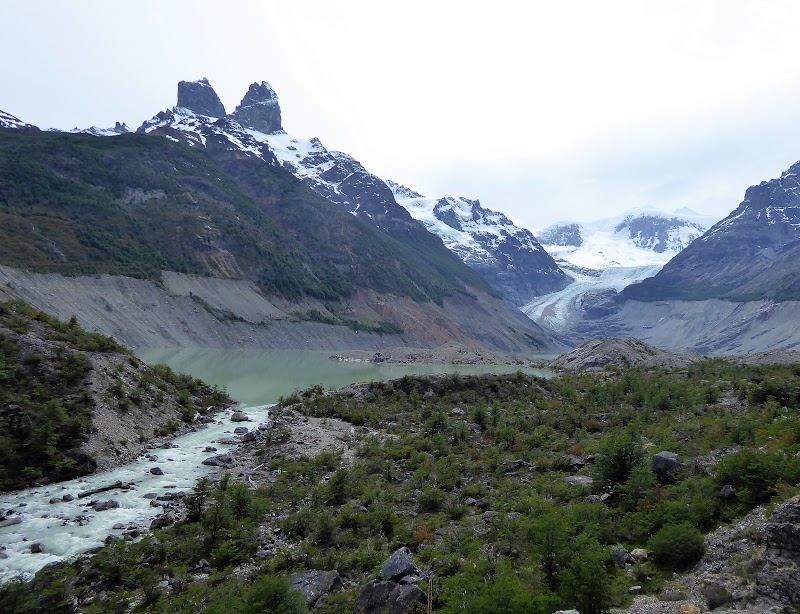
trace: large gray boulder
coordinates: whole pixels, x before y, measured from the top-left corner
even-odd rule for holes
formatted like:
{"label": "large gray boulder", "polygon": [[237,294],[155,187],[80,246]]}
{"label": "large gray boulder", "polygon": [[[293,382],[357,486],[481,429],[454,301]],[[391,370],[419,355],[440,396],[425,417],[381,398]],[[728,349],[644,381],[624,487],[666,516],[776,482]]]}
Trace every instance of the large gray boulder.
{"label": "large gray boulder", "polygon": [[651,470],[661,482],[668,481],[674,473],[680,470],[683,466],[676,453],[666,451],[662,451],[653,456],[651,460]]}
{"label": "large gray boulder", "polygon": [[417,574],[418,572],[412,556],[407,547],[402,547],[393,553],[383,564],[380,571],[380,576],[387,579],[398,580],[406,576]]}
{"label": "large gray boulder", "polygon": [[223,454],[210,457],[203,460],[201,464],[208,466],[221,467],[221,468],[230,469],[235,466],[234,460],[230,454]]}
{"label": "large gray boulder", "polygon": [[309,607],[313,607],[322,596],[341,587],[343,581],[336,570],[328,571],[312,570],[310,571],[296,573],[290,576],[290,583],[292,590],[302,593]]}
{"label": "large gray boulder", "polygon": [[177,106],[186,108],[198,114],[213,117],[221,118],[226,116],[226,111],[221,101],[207,79],[204,78],[197,81],[180,81],[178,85],[178,95]]}
{"label": "large gray boulder", "polygon": [[354,613],[363,614],[382,614],[388,610],[389,614],[409,614],[417,611],[418,607],[426,602],[426,594],[415,585],[402,585],[392,582],[373,580],[362,587],[356,600]]}

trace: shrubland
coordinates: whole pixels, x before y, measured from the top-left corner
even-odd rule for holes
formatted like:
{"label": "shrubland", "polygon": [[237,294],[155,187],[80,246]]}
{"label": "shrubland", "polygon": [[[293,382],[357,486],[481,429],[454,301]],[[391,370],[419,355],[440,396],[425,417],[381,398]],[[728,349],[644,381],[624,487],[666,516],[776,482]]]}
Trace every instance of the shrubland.
{"label": "shrubland", "polygon": [[[72,602],[87,612],[262,612],[269,602],[275,611],[296,612],[305,607],[288,588],[287,575],[304,569],[337,570],[346,582],[316,609],[321,612],[352,612],[359,586],[374,576],[391,552],[405,545],[413,552],[419,567],[428,572],[436,612],[548,612],[567,607],[589,614],[626,604],[633,584],[655,592],[677,572],[690,568],[703,555],[703,535],[721,523],[740,517],[759,504],[779,501],[796,493],[800,475],[800,366],[744,366],[714,359],[678,371],[618,369],[597,374],[569,373],[546,379],[520,373],[508,375],[410,377],[329,392],[318,387],[283,398],[274,412],[350,421],[359,435],[356,459],[349,463],[335,450],[311,457],[274,454],[267,443],[260,452],[263,477],[256,489],[226,477],[216,484],[202,480],[187,500],[184,521],[135,543],[115,540],[95,556],[42,570],[29,585],[10,584],[0,591],[0,604],[7,612],[68,611]],[[663,450],[677,454],[682,463],[667,473],[652,472],[652,458]],[[649,550],[649,558],[623,564],[619,548]]]}

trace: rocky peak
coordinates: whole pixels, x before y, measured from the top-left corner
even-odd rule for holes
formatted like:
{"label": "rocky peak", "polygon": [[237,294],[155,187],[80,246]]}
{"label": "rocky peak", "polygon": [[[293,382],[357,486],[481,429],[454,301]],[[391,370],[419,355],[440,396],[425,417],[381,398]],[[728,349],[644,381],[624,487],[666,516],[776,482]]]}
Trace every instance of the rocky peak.
{"label": "rocky peak", "polygon": [[422,198],[423,195],[403,185],[398,183],[391,180],[386,180],[387,185],[389,186],[396,198]]}
{"label": "rocky peak", "polygon": [[180,81],[178,85],[178,93],[177,106],[188,109],[200,115],[215,117],[225,117],[226,113],[225,109],[221,101],[206,77],[197,81]]}
{"label": "rocky peak", "polygon": [[271,134],[283,132],[281,121],[281,111],[277,95],[271,85],[263,81],[251,84],[241,103],[231,115],[237,121],[245,127],[267,134]]}
{"label": "rocky peak", "polygon": [[561,223],[550,226],[539,234],[538,237],[540,242],[545,245],[566,246],[578,247],[582,246],[583,242],[580,225],[576,223]]}

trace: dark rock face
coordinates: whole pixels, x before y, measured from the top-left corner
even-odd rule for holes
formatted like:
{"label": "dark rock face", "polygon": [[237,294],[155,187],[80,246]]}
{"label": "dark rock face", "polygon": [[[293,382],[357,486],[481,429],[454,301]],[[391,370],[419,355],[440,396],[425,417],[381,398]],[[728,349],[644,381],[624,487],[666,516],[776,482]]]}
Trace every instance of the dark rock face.
{"label": "dark rock face", "polygon": [[198,81],[181,81],[178,85],[178,95],[177,106],[186,108],[198,114],[213,117],[221,118],[226,116],[226,111],[221,101],[216,93],[209,83],[208,79],[204,78]]}
{"label": "dark rock face", "polygon": [[164,528],[174,523],[175,519],[174,515],[170,513],[166,513],[160,515],[153,519],[150,525],[150,530]]}
{"label": "dark rock face", "polygon": [[385,578],[397,580],[403,577],[417,573],[416,567],[410,551],[405,546],[394,552],[383,564],[380,571],[380,576]]}
{"label": "dark rock face", "polygon": [[292,590],[299,592],[303,594],[309,607],[313,607],[322,596],[341,587],[343,581],[336,570],[328,571],[311,570],[311,571],[296,573],[290,576],[290,582]]}
{"label": "dark rock face", "polygon": [[744,200],[735,211],[714,226],[675,257],[655,276],[628,287],[622,293],[624,298],[649,301],[674,299],[699,300],[716,298],[746,300],[762,298],[778,300],[796,300],[800,298],[800,189],[800,163],[796,163],[778,178],[748,188]]}
{"label": "dark rock face", "polygon": [[394,582],[372,580],[362,588],[356,600],[355,611],[362,614],[379,614],[387,611],[391,614],[409,614],[416,611],[418,607],[426,602],[426,594],[415,585],[401,585]]}
{"label": "dark rock face", "polygon": [[245,127],[268,134],[272,134],[283,130],[281,122],[281,111],[277,95],[273,88],[263,80],[260,84],[256,83],[251,84],[240,104],[230,116]]}
{"label": "dark rock face", "polygon": [[662,483],[668,481],[675,472],[680,470],[683,466],[676,453],[666,451],[662,451],[653,456],[651,460],[651,470]]}

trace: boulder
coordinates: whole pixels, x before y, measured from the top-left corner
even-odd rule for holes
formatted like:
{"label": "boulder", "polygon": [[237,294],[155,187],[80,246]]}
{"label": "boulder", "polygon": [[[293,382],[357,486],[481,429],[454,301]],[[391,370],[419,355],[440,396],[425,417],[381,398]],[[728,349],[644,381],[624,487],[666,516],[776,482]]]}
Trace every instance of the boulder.
{"label": "boulder", "polygon": [[647,550],[640,548],[636,548],[630,552],[630,555],[635,561],[640,562],[646,561],[649,557],[649,553]]}
{"label": "boulder", "polygon": [[40,553],[44,552],[44,546],[42,543],[36,542],[37,543],[33,543],[30,547],[30,552],[33,553]]}
{"label": "boulder", "polygon": [[158,515],[154,518],[150,525],[151,530],[164,528],[174,523],[176,518],[171,513],[168,513]]}
{"label": "boulder", "polygon": [[251,421],[246,414],[240,411],[235,411],[231,418],[231,422],[246,422]]}
{"label": "boulder", "polygon": [[417,569],[412,556],[407,547],[402,547],[393,553],[383,564],[380,571],[380,577],[396,580],[408,575],[417,573]]}
{"label": "boulder", "polygon": [[234,429],[234,434],[241,435],[249,432],[248,428],[243,426],[239,426]]}
{"label": "boulder", "polygon": [[651,460],[651,470],[657,477],[661,481],[668,481],[674,473],[682,468],[683,464],[681,463],[677,454],[672,452],[662,451],[653,456]]}
{"label": "boulder", "polygon": [[356,600],[355,611],[361,614],[376,614],[383,613],[388,610],[389,614],[409,614],[418,611],[419,606],[426,603],[426,594],[415,585],[402,585],[392,582],[373,580],[362,587]]}
{"label": "boulder", "polygon": [[730,499],[736,495],[737,490],[734,486],[730,485],[724,485],[720,491],[720,497],[724,499]]}
{"label": "boulder", "polygon": [[232,456],[229,454],[220,454],[205,459],[202,461],[202,465],[218,467],[229,469],[233,468],[235,465]]}
{"label": "boulder", "polygon": [[633,563],[634,559],[623,546],[618,546],[613,549],[613,554],[617,565],[622,566]]}
{"label": "boulder", "polygon": [[334,570],[330,571],[310,570],[312,571],[301,572],[291,575],[289,579],[292,590],[299,592],[304,596],[309,607],[313,607],[321,597],[342,586],[342,581],[337,571]]}
{"label": "boulder", "polygon": [[159,476],[163,475],[163,470],[159,467],[155,466],[157,467],[152,467],[149,472],[153,475]]}
{"label": "boulder", "polygon": [[15,517],[9,517],[4,519],[0,521],[0,528],[6,527],[22,523],[22,517],[17,516]]}
{"label": "boulder", "polygon": [[92,509],[97,512],[103,511],[111,509],[118,508],[120,504],[115,500],[106,500],[108,501],[97,502],[92,505]]}

